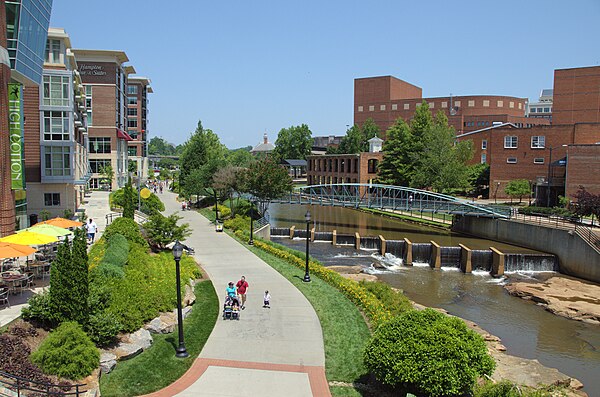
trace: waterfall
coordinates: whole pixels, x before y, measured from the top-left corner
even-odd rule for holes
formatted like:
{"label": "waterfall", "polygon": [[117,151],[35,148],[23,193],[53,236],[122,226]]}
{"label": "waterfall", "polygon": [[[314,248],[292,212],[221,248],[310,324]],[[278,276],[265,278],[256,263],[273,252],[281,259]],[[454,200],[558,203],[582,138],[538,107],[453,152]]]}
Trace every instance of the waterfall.
{"label": "waterfall", "polygon": [[314,236],[315,241],[323,241],[332,242],[333,240],[333,232],[316,232],[315,231]]}
{"label": "waterfall", "polygon": [[491,250],[472,250],[472,270],[480,270],[491,271],[492,267],[493,256]]}
{"label": "waterfall", "polygon": [[511,253],[509,254],[505,254],[505,272],[529,271],[538,272],[544,271],[549,272],[558,270],[557,258],[554,255],[537,253],[527,254],[519,254]]}
{"label": "waterfall", "polygon": [[271,236],[278,237],[289,237],[290,233],[290,228],[286,228],[272,227],[271,230]]}
{"label": "waterfall", "polygon": [[445,247],[440,247],[441,251],[441,267],[460,267],[461,255],[461,247],[453,247],[443,246]]}
{"label": "waterfall", "polygon": [[404,240],[387,240],[386,243],[386,254],[388,253],[398,258],[404,258],[405,242]]}
{"label": "waterfall", "polygon": [[351,245],[351,246],[355,245],[356,240],[354,235],[344,234],[338,234],[336,238],[337,244],[340,245]]}
{"label": "waterfall", "polygon": [[307,231],[304,229],[295,229],[293,238],[299,238],[306,239],[307,235]]}
{"label": "waterfall", "polygon": [[431,253],[431,243],[412,243],[412,258],[413,262],[420,263],[430,263]]}
{"label": "waterfall", "polygon": [[365,236],[367,237],[361,237],[360,242],[360,248],[367,249],[375,250],[379,250],[381,245],[381,240],[377,237]]}

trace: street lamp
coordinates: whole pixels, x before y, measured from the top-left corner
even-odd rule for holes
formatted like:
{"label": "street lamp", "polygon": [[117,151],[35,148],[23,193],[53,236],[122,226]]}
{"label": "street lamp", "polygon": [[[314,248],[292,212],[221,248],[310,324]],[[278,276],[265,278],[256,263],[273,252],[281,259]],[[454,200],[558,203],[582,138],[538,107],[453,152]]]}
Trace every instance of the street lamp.
{"label": "street lamp", "polygon": [[496,205],[497,203],[497,192],[499,188],[501,183],[499,182],[497,182],[496,188],[494,194],[494,199]]}
{"label": "street lamp", "polygon": [[250,238],[248,242],[249,245],[254,245],[253,238],[253,227],[254,209],[254,205],[253,202],[249,212],[251,222],[250,225]]}
{"label": "street lamp", "polygon": [[184,343],[182,307],[180,272],[180,260],[183,252],[184,246],[177,239],[172,251],[176,264],[176,277],[177,297],[178,327],[179,345],[176,349],[176,357],[184,358],[189,356]]}
{"label": "street lamp", "polygon": [[309,230],[311,218],[311,214],[308,210],[305,215],[306,225],[306,256],[305,275],[303,281],[305,282],[309,282],[311,281],[309,271],[309,243],[310,237]]}

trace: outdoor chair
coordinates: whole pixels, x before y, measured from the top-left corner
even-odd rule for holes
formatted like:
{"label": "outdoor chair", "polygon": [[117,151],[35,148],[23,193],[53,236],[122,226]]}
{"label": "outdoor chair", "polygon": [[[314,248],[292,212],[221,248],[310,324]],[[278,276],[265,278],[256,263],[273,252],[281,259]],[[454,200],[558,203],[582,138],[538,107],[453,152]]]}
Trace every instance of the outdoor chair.
{"label": "outdoor chair", "polygon": [[9,289],[7,288],[0,288],[0,304],[6,304],[10,309],[9,294]]}
{"label": "outdoor chair", "polygon": [[31,289],[33,288],[35,284],[34,279],[34,273],[32,272],[27,272],[26,275],[27,275],[25,280],[23,280],[22,285],[25,287],[23,288]]}
{"label": "outdoor chair", "polygon": [[46,263],[48,264],[44,264],[41,271],[42,279],[45,280],[46,276],[50,277],[51,271],[51,263]]}

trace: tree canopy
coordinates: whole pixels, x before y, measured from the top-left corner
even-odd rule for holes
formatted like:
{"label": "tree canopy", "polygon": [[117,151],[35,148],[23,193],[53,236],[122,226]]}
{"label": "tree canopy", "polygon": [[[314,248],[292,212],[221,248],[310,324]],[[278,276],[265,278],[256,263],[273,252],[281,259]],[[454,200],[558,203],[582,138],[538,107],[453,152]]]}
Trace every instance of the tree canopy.
{"label": "tree canopy", "polygon": [[277,139],[275,143],[275,148],[274,152],[279,159],[305,159],[311,153],[312,143],[312,133],[307,124],[303,124],[299,126],[292,126],[288,128],[283,128],[279,131]]}
{"label": "tree canopy", "polygon": [[164,139],[160,137],[153,137],[148,144],[148,154],[153,155],[176,155],[176,149],[174,145],[168,142]]}
{"label": "tree canopy", "polygon": [[522,179],[513,180],[509,181],[505,188],[505,192],[509,197],[514,198],[519,198],[519,202],[522,202],[522,198],[531,194],[531,187],[528,180]]}
{"label": "tree canopy", "polygon": [[262,215],[266,210],[270,202],[274,199],[279,198],[292,191],[292,180],[286,169],[281,166],[271,159],[267,158],[251,164],[243,174],[244,188],[243,190],[253,195],[259,202],[259,209]]}
{"label": "tree canopy", "polygon": [[354,125],[347,130],[345,135],[342,139],[338,148],[336,149],[328,149],[328,153],[335,154],[335,153],[342,154],[357,154],[363,152],[367,152],[369,149],[369,145],[368,140],[376,136],[379,136],[380,131],[379,128],[372,118],[368,118],[362,126]]}

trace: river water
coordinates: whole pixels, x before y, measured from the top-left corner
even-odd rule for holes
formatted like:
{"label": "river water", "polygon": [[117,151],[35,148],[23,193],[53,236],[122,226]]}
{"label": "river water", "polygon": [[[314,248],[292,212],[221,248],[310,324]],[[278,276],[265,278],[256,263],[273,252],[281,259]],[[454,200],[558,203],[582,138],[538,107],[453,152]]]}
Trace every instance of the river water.
{"label": "river water", "polygon": [[[501,285],[507,280],[492,278],[487,272],[477,271],[472,274],[464,274],[455,268],[444,268],[437,272],[426,265],[403,266],[400,259],[388,254],[384,257],[371,250],[356,250],[349,246],[335,247],[325,242],[313,242],[310,247],[310,255],[327,265],[361,265],[369,269],[375,262],[387,269],[370,269],[382,281],[402,290],[412,300],[423,305],[443,308],[452,314],[476,323],[489,332],[500,337],[509,354],[525,358],[536,359],[544,365],[555,368],[582,381],[589,396],[600,396],[600,328],[554,315],[532,303],[509,295]],[[457,246],[459,242],[473,249],[484,249],[493,246],[505,252],[531,252],[526,249],[483,239],[464,236],[423,226],[410,224],[392,219],[344,208],[272,204],[269,208],[271,227],[289,227],[293,225],[300,229],[306,228],[304,214],[309,208],[312,218],[311,225],[318,231],[329,231],[336,229],[340,233],[353,233],[357,231],[363,236],[383,235],[387,239],[401,239],[405,237],[414,242],[427,242],[434,240],[443,246]],[[272,238],[277,242],[301,251],[305,249],[306,239]],[[529,278],[544,279],[554,273],[517,272],[509,275],[510,279]]]}

